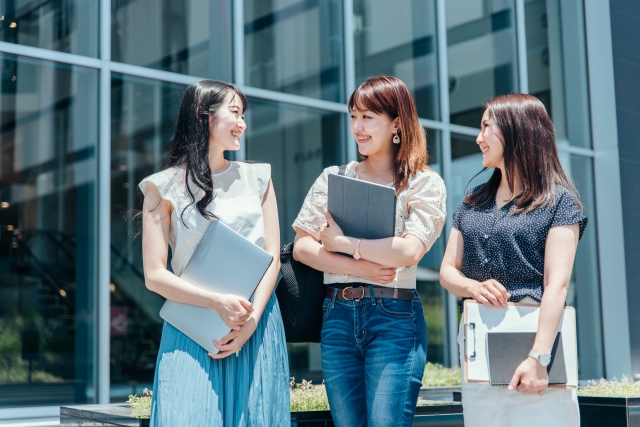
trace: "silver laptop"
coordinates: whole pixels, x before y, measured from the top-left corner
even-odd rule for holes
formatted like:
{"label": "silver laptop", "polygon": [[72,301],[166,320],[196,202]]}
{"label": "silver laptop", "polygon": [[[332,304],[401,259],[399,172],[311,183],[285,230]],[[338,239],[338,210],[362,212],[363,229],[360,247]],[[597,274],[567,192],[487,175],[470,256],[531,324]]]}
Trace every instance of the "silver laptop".
{"label": "silver laptop", "polygon": [[[250,299],[273,260],[273,256],[217,220],[213,219],[180,277],[191,284],[203,289],[222,294],[231,294]],[[189,305],[167,300],[160,311],[160,316],[165,320],[212,354],[218,354],[218,349],[213,345],[212,340],[218,341],[230,332],[230,328],[225,324],[217,312],[207,308]]]}

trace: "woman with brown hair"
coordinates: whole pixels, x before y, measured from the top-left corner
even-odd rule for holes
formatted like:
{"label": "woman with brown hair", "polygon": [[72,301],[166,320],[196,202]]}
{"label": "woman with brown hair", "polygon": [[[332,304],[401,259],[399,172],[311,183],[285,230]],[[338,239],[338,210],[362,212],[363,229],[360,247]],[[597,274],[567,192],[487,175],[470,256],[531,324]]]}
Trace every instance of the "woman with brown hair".
{"label": "woman with brown hair", "polygon": [[[335,166],[325,169],[311,188],[293,225],[296,235],[293,255],[295,259],[323,272],[328,294],[324,302],[321,342],[323,374],[335,425],[339,427],[372,426],[411,426],[426,360],[427,338],[422,305],[416,290],[416,266],[438,237],[446,220],[444,183],[437,173],[427,167],[428,156],[425,132],[419,122],[414,102],[409,90],[399,79],[387,76],[373,77],[361,84],[351,96],[348,106],[351,113],[351,130],[356,140],[362,161],[347,164],[344,175],[370,182],[394,187],[397,195],[395,236],[374,241],[345,236],[327,211],[328,174],[338,174],[339,167]],[[353,258],[341,256],[337,252],[354,254]]]}
{"label": "woman with brown hair", "polygon": [[[453,216],[453,226],[440,271],[441,285],[454,295],[496,307],[506,307],[507,302],[524,302],[541,303],[539,323],[533,348],[514,373],[508,388],[462,382],[462,398],[465,426],[513,426],[578,427],[580,423],[576,390],[548,389],[547,367],[565,302],[578,241],[582,235],[587,223],[576,191],[562,170],[557,151],[553,125],[542,103],[534,96],[523,94],[500,95],[487,103],[476,142],[482,152],[484,169],[493,168],[494,172],[487,182],[470,190]],[[463,361],[461,332],[458,337]]]}

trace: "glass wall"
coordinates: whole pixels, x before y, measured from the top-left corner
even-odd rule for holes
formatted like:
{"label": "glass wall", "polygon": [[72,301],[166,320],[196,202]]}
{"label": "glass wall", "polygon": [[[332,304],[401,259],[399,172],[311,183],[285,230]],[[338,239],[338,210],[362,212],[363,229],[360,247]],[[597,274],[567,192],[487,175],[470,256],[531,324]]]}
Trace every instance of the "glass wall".
{"label": "glass wall", "polygon": [[450,119],[451,123],[478,128],[481,117],[481,108],[484,102],[497,95],[513,92],[518,88],[517,75],[515,13],[513,0],[489,0],[483,1],[447,0],[447,28],[450,110]]}
{"label": "glass wall", "polygon": [[68,404],[93,402],[95,398],[95,324],[96,206],[96,151],[98,136],[98,74],[96,70],[39,60],[0,54],[2,80],[0,95],[0,407]]}
{"label": "glass wall", "polygon": [[244,17],[245,83],[251,86],[331,101],[341,102],[345,100],[344,87],[343,8],[341,0],[310,1],[274,0],[244,0]]}
{"label": "glass wall", "polygon": [[180,1],[162,0],[112,0],[111,38],[111,56],[114,61],[207,78],[215,78],[227,81],[231,81],[231,0],[184,0]]}
{"label": "glass wall", "polygon": [[159,170],[165,161],[181,99],[186,87],[179,85],[123,75],[114,74],[112,79],[111,110],[112,123],[111,160],[111,314],[110,340],[111,344],[111,394],[113,400],[126,400],[129,394],[141,393],[141,389],[152,387],[153,378],[163,322],[158,313],[165,299],[145,287],[142,264],[140,211],[143,199],[137,185],[143,178]]}
{"label": "glass wall", "polygon": [[384,0],[354,0],[354,29],[356,80],[357,85],[374,75],[394,75],[405,82],[414,95],[420,117],[432,119],[440,118],[437,85],[438,80],[435,0],[414,0],[402,2],[392,2]]}
{"label": "glass wall", "polygon": [[98,57],[98,32],[99,2],[95,1],[71,0],[53,0],[49,1],[33,0],[3,0],[0,4],[0,41],[15,43],[29,46],[94,57]]}
{"label": "glass wall", "polygon": [[559,146],[572,145],[591,149],[588,90],[584,28],[584,18],[582,0],[561,1],[557,0],[526,0],[525,7],[527,56],[529,92],[543,101],[553,119]]}

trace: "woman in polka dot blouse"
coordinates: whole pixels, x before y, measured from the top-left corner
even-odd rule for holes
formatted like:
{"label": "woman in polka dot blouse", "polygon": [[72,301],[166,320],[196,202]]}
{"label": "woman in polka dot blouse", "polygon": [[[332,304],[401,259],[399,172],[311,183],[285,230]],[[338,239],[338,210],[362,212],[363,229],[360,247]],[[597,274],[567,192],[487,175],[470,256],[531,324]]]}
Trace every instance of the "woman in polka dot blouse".
{"label": "woman in polka dot blouse", "polygon": [[[577,192],[562,170],[556,146],[553,125],[542,103],[535,97],[523,94],[509,94],[496,97],[486,104],[476,143],[483,154],[483,167],[495,169],[487,182],[468,191],[453,217],[453,225],[440,272],[440,283],[450,292],[463,299],[473,299],[480,303],[503,308],[510,302],[533,302],[541,304],[539,324],[532,351],[541,355],[550,355],[565,302],[577,245],[587,223]],[[549,389],[547,372],[540,362],[545,356],[531,357],[521,362],[507,388],[463,382],[462,397],[465,426],[513,426],[578,427],[580,423],[576,390]],[[461,333],[457,341],[462,344]]]}

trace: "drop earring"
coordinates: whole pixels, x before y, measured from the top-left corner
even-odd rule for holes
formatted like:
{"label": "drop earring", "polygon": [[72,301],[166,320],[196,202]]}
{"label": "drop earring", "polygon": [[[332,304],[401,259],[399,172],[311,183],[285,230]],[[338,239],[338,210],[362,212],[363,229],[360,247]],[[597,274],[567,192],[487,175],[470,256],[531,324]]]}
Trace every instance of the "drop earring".
{"label": "drop earring", "polygon": [[393,142],[394,144],[398,144],[400,143],[400,139],[399,135],[396,130],[396,133],[394,133]]}

